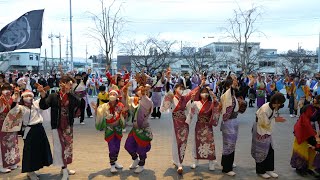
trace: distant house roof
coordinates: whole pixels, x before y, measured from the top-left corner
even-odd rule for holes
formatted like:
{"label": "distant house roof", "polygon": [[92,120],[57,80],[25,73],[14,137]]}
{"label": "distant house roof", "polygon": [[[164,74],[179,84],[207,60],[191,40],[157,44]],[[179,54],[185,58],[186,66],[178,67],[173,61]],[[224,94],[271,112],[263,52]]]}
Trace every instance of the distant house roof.
{"label": "distant house roof", "polygon": [[[235,45],[239,43],[236,42],[213,42],[209,44],[204,46],[205,47],[211,46],[214,45]],[[260,45],[260,42],[247,42],[247,44],[252,45]],[[240,43],[243,44],[245,43]]]}

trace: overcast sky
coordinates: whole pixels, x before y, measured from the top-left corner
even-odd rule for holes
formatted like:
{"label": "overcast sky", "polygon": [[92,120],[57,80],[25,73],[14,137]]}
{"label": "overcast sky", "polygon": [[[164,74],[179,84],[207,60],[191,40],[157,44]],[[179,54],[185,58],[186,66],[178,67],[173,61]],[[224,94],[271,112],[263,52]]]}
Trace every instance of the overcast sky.
{"label": "overcast sky", "polygon": [[[262,15],[256,25],[259,30],[263,32],[266,36],[254,35],[250,41],[261,42],[261,48],[274,48],[281,52],[291,49],[298,49],[298,42],[302,48],[315,51],[319,44],[320,18],[320,5],[319,0],[239,0],[124,0],[118,0],[115,9],[122,3],[121,15],[125,18],[127,22],[119,42],[123,42],[134,39],[140,40],[152,36],[169,40],[183,41],[198,47],[214,42],[221,41],[226,41],[221,31],[221,27],[227,27],[226,19],[233,17],[233,10],[239,6],[243,9],[249,9],[254,4],[262,7]],[[69,37],[69,0],[0,0],[0,29],[26,12],[36,9],[45,8],[43,26],[43,38],[42,55],[43,57],[45,48],[49,57],[51,54],[51,42],[47,35],[51,33],[62,35],[62,53],[64,57],[66,53],[66,38]],[[98,14],[100,9],[100,0],[73,0],[73,35],[74,57],[85,57],[85,49],[88,45],[88,55],[100,53],[97,41],[88,36],[89,31],[88,27],[94,26],[89,12]],[[58,58],[59,52],[58,43],[58,39],[54,39],[54,56]],[[215,37],[213,38],[204,38],[202,37]]]}

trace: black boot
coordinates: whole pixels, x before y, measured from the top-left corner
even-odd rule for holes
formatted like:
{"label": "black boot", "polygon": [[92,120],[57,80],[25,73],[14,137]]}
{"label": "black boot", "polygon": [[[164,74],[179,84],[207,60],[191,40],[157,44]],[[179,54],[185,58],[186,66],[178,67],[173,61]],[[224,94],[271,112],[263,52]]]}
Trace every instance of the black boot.
{"label": "black boot", "polygon": [[157,107],[157,116],[160,120],[161,116],[160,107]]}
{"label": "black boot", "polygon": [[151,115],[152,118],[156,118],[157,115],[156,110],[156,106],[155,108],[154,106],[153,111]]}

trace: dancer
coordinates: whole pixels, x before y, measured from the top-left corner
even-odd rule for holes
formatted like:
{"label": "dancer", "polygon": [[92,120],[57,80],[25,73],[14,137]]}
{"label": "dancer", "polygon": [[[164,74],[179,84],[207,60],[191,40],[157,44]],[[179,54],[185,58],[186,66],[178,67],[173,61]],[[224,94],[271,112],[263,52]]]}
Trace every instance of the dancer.
{"label": "dancer", "polygon": [[161,118],[161,114],[160,110],[162,94],[162,89],[165,83],[165,78],[164,73],[158,72],[156,76],[156,81],[151,88],[152,90],[152,98],[151,98],[153,102],[154,108],[153,106],[153,111],[151,115],[152,118],[154,118],[158,117],[159,119]]}
{"label": "dancer", "polygon": [[[183,174],[183,169],[182,165],[186,149],[189,132],[189,126],[186,121],[187,117],[186,107],[191,98],[191,95],[194,94],[199,93],[200,87],[197,87],[192,91],[188,93],[184,92],[186,87],[182,84],[177,84],[175,87],[173,93],[170,88],[171,71],[169,67],[166,74],[167,79],[166,86],[166,90],[167,92],[163,99],[162,106],[161,104],[160,110],[162,113],[172,109],[172,120],[173,124],[172,133],[173,140],[172,149],[172,154],[173,162],[177,169],[178,174]],[[206,81],[204,79],[200,85],[202,87]]]}
{"label": "dancer", "polygon": [[237,119],[239,107],[238,101],[236,97],[237,82],[237,78],[235,77],[228,76],[224,84],[226,91],[221,97],[220,101],[222,112],[221,110],[222,119],[221,124],[221,128],[223,139],[223,149],[221,163],[223,167],[222,172],[230,176],[234,176],[237,174],[233,170],[234,164],[234,160],[236,143],[238,136],[238,128],[239,124]]}
{"label": "dancer", "polygon": [[316,174],[312,171],[314,170],[313,163],[315,159],[316,153],[315,149],[317,145],[316,137],[317,133],[315,127],[315,122],[320,120],[320,95],[317,95],[314,100],[312,105],[308,105],[304,106],[301,110],[301,114],[299,118],[294,127],[294,137],[295,135],[293,146],[293,153],[291,159],[291,167],[295,168],[297,173],[302,176],[307,175],[309,171],[312,174]]}
{"label": "dancer", "polygon": [[[148,120],[149,117],[153,108],[153,104],[150,98],[146,94],[151,86],[143,85],[145,86],[140,86],[136,90],[136,95],[139,97],[127,97],[128,102],[129,106],[134,107],[134,114],[133,127],[129,134],[125,144],[125,148],[132,157],[133,162],[130,166],[130,170],[131,169],[138,167],[134,172],[137,173],[141,173],[144,169],[145,161],[147,157],[147,152],[149,152],[151,148],[151,142],[153,138],[152,132]],[[145,83],[146,82],[137,82],[141,85]],[[128,90],[125,91],[128,93]]]}
{"label": "dancer", "polygon": [[109,156],[111,168],[110,170],[112,173],[116,173],[118,168],[119,169],[123,168],[123,166],[117,163],[120,146],[122,135],[122,129],[124,125],[124,117],[126,114],[127,109],[125,107],[118,99],[119,91],[117,87],[113,86],[109,91],[109,102],[101,105],[97,108],[96,122],[96,126],[97,130],[105,129],[105,139],[108,143],[109,152]]}
{"label": "dancer", "polygon": [[4,124],[3,129],[7,132],[15,131],[19,131],[22,125],[25,128],[23,137],[24,143],[22,165],[22,173],[26,173],[30,180],[39,180],[35,171],[37,171],[45,166],[50,166],[52,163],[52,156],[48,139],[43,126],[42,125],[43,121],[42,112],[39,107],[39,100],[34,102],[33,99],[34,96],[32,91],[26,90],[22,93],[21,98],[20,105],[16,105],[13,109],[11,109],[6,118]]}
{"label": "dancer", "polygon": [[257,81],[255,85],[257,96],[257,108],[259,108],[265,103],[266,97],[265,98],[266,90],[265,78],[263,75],[262,78],[260,74],[259,73]]}
{"label": "dancer", "polygon": [[[1,132],[0,130],[0,172],[5,173],[7,173],[17,168],[17,165],[20,161],[20,157],[18,143],[18,136],[17,132]],[[16,104],[19,98],[19,88],[15,88],[15,92],[14,96],[11,96],[13,90],[10,84],[8,83],[4,83],[1,88],[0,105],[0,127],[2,127],[5,119],[7,115],[11,108],[12,108],[17,105]]]}
{"label": "dancer", "polygon": [[[78,75],[77,73],[75,77],[76,83],[73,84],[72,89],[77,96],[81,99],[81,103],[78,109],[76,114],[77,116],[80,115],[80,124],[83,125],[85,124],[84,121],[86,106],[88,105],[87,101],[87,97],[86,86],[83,81],[82,79],[82,75],[79,73]],[[89,115],[87,111],[87,114],[89,118],[91,115],[91,110]]]}
{"label": "dancer", "polygon": [[79,98],[75,95],[69,92],[73,83],[71,78],[65,75],[61,77],[59,83],[60,91],[56,93],[51,94],[48,96],[45,91],[41,85],[38,86],[38,92],[40,92],[41,97],[39,105],[41,109],[45,110],[51,107],[51,126],[53,133],[54,154],[53,163],[56,166],[61,167],[63,175],[61,180],[66,180],[69,178],[69,174],[71,175],[75,174],[75,171],[67,169],[67,165],[72,163],[73,151],[73,127],[75,110],[77,109],[81,102]]}
{"label": "dancer", "polygon": [[191,103],[192,109],[189,113],[187,122],[190,123],[189,119],[192,120],[193,113],[198,116],[197,121],[195,127],[195,135],[193,151],[193,156],[195,163],[191,167],[193,170],[198,164],[198,160],[209,160],[209,171],[215,171],[214,162],[215,158],[216,160],[215,147],[213,130],[213,126],[217,126],[218,124],[220,114],[219,107],[219,102],[217,101],[213,91],[211,91],[209,87],[200,89],[200,94],[197,94],[199,101],[193,101],[195,94],[189,103]]}
{"label": "dancer", "polygon": [[276,178],[279,176],[274,172],[274,151],[272,137],[272,133],[275,122],[283,122],[286,120],[282,117],[278,116],[278,111],[283,105],[286,99],[282,93],[277,93],[271,97],[270,102],[266,103],[260,107],[256,113],[256,121],[253,125],[252,132],[252,139],[251,156],[255,159],[256,163],[256,173],[263,178],[267,179],[271,177]]}

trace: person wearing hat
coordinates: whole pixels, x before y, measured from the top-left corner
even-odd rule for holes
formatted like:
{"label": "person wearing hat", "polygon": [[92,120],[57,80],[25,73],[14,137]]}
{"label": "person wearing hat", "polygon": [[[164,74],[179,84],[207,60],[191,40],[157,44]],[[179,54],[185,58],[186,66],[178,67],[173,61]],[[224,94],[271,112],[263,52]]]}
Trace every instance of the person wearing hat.
{"label": "person wearing hat", "polygon": [[[32,91],[26,89],[21,95],[20,103],[10,110],[5,120],[5,130],[9,131],[15,127],[14,125],[18,124],[21,125],[24,130],[23,138],[24,142],[22,164],[22,173],[26,173],[30,180],[39,180],[35,171],[37,171],[45,166],[49,166],[53,163],[52,156],[50,146],[46,133],[42,124],[43,122],[42,111],[39,106],[39,100],[33,101],[34,96]],[[18,123],[12,123],[16,121],[21,121]]]}
{"label": "person wearing hat", "polygon": [[118,98],[119,94],[119,90],[116,86],[112,86],[109,91],[109,102],[98,106],[96,113],[96,126],[97,130],[105,129],[105,141],[107,141],[109,150],[109,158],[111,167],[110,171],[113,173],[116,173],[118,168],[122,170],[123,166],[117,163],[120,147],[122,136],[122,131],[124,124],[124,118],[126,115],[127,108],[120,102]]}
{"label": "person wearing hat", "polygon": [[[20,157],[18,143],[18,136],[17,132],[6,132],[0,131],[0,172],[4,173],[8,173],[12,170],[17,168],[17,165],[20,161]],[[17,101],[18,101],[18,95],[12,96],[11,97],[13,89],[12,86],[8,83],[4,83],[2,87],[0,89],[1,94],[0,97],[0,127],[2,127],[4,123],[4,121],[9,111],[15,106]],[[19,90],[15,88],[15,94],[17,94]],[[11,152],[12,153],[7,153],[7,152]]]}
{"label": "person wearing hat", "polygon": [[72,163],[73,159],[73,128],[75,111],[78,107],[80,105],[81,101],[78,96],[71,92],[73,82],[71,76],[63,75],[59,82],[60,91],[47,95],[42,85],[38,85],[37,89],[41,96],[40,103],[39,102],[40,109],[45,110],[51,108],[51,126],[53,134],[53,142],[54,146],[53,153],[54,154],[53,163],[56,166],[61,167],[61,171],[63,175],[61,180],[66,180],[70,177],[68,176],[76,173],[72,170],[68,170],[67,165]]}

